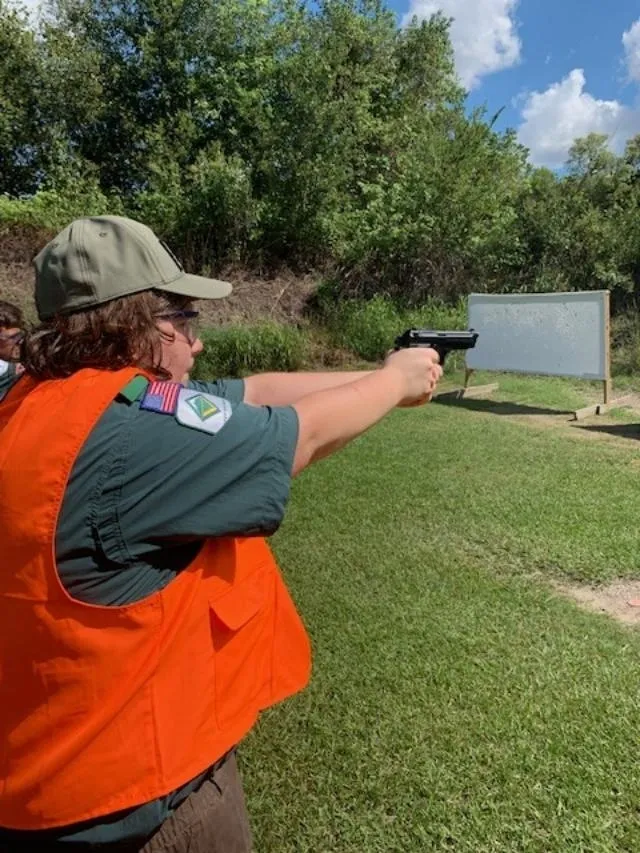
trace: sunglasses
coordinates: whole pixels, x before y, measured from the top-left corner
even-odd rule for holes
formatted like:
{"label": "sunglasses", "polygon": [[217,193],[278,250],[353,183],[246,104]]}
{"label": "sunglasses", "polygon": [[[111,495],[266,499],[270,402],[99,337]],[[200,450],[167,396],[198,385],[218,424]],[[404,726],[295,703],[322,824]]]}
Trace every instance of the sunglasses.
{"label": "sunglasses", "polygon": [[199,334],[198,323],[200,312],[196,310],[176,310],[178,311],[169,312],[158,315],[160,319],[170,320],[174,326],[178,326],[183,333],[188,342],[192,345],[197,339]]}
{"label": "sunglasses", "polygon": [[19,343],[24,339],[24,332],[15,332],[13,333],[0,333],[0,341]]}

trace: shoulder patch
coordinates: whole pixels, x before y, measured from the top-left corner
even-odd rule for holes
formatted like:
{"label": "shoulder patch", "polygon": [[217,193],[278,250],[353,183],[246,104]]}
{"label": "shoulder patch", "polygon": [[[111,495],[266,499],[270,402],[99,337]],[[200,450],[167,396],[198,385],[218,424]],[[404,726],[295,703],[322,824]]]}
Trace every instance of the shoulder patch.
{"label": "shoulder patch", "polygon": [[170,381],[154,381],[149,384],[143,397],[140,404],[140,409],[151,411],[162,414],[167,414],[172,415],[176,413],[180,391],[183,389],[182,383]]}
{"label": "shoulder patch", "polygon": [[149,385],[149,381],[143,375],[137,375],[127,383],[127,385],[119,391],[119,396],[125,398],[130,404],[138,400]]}
{"label": "shoulder patch", "polygon": [[180,424],[212,434],[218,433],[231,417],[233,412],[232,404],[226,399],[208,393],[200,392],[187,388],[180,388],[176,414],[176,419]]}

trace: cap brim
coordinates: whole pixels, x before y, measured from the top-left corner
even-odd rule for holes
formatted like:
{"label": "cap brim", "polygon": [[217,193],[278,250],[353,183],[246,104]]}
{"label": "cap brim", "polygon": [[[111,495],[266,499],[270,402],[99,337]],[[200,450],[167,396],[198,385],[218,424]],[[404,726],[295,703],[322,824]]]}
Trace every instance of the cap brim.
{"label": "cap brim", "polygon": [[194,275],[186,273],[168,284],[160,286],[156,286],[156,289],[197,299],[217,299],[227,297],[232,291],[232,285],[228,282]]}

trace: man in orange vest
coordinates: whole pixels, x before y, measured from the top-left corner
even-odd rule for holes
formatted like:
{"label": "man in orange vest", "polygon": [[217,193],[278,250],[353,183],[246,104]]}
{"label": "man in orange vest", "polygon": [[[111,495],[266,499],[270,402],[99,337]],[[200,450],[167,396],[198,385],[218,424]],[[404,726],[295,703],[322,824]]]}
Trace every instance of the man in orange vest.
{"label": "man in orange vest", "polygon": [[23,342],[24,372],[0,403],[0,674],[0,850],[92,850],[248,852],[252,844],[234,750],[263,709],[304,688],[310,672],[309,640],[264,537],[274,532],[283,518],[292,476],[360,434],[397,406],[427,402],[442,372],[434,350],[409,349],[391,355],[378,371],[352,373],[264,374],[241,380],[206,383],[188,380],[201,345],[195,326],[194,300],[224,298],[232,289],[228,283],[189,275],[165,245],[144,225],[121,217],[96,217],[74,221],[36,256],[36,306],[41,323]]}

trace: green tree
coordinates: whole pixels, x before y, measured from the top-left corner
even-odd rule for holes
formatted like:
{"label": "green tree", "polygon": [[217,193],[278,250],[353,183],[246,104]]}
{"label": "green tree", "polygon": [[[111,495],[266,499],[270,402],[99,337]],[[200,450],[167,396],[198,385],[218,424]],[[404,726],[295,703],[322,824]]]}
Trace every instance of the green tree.
{"label": "green tree", "polygon": [[0,0],[0,193],[18,196],[33,191],[38,182],[43,146],[46,139],[46,129],[42,123],[38,97],[43,78],[40,57],[33,32],[28,26],[28,19],[24,10],[10,8],[4,0]]}

